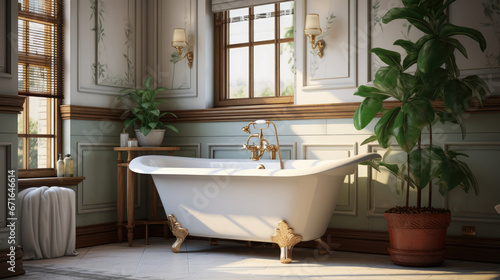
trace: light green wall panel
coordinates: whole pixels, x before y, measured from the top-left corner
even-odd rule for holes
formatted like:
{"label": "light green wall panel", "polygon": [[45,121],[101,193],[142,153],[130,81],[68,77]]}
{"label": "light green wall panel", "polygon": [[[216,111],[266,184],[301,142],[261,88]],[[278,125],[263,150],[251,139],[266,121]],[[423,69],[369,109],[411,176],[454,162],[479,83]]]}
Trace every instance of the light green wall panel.
{"label": "light green wall panel", "polygon": [[[276,121],[283,159],[339,159],[372,151],[384,154],[385,150],[373,145],[358,145],[373,133],[373,127],[368,126],[364,131],[356,131],[352,124],[352,119],[322,119],[310,120]],[[405,201],[404,195],[396,195],[397,180],[387,172],[370,171],[366,166],[359,166],[357,173],[347,178],[341,191],[335,213],[330,223],[330,227],[387,231],[387,225],[382,213],[395,205],[403,205]],[[100,212],[79,214],[78,221],[79,225],[116,221],[116,210],[110,205],[117,200],[114,192],[116,183],[115,154],[111,150],[111,145],[118,145],[122,122],[76,121],[71,121],[71,149],[76,150],[79,144],[108,145],[104,150],[89,150],[84,154],[83,169],[92,170],[99,164],[100,169],[90,176],[88,182],[99,196],[94,199],[93,195],[85,196],[85,203],[99,205],[109,204],[109,209],[96,207]],[[168,132],[162,145],[180,146],[182,150],[173,155],[191,157],[240,159],[250,158],[251,154],[240,149],[249,136],[240,129],[248,122],[222,122],[220,123],[180,123],[175,125],[181,130],[179,134]],[[460,203],[461,194],[447,201],[451,207],[460,204],[455,214],[466,213],[467,223],[475,225],[478,230],[478,236],[493,237],[500,237],[499,231],[492,224],[498,224],[498,220],[488,205],[495,203],[495,198],[500,196],[497,191],[490,191],[492,182],[499,181],[495,172],[490,170],[495,168],[494,162],[499,157],[498,148],[490,145],[486,148],[466,150],[472,157],[466,160],[479,175],[481,185],[488,184],[478,197],[474,197],[465,204]],[[466,142],[461,139],[461,133],[450,127],[437,127],[434,131],[434,143],[441,146],[470,142],[500,143],[500,127],[493,127],[484,124],[500,121],[500,114],[479,114],[469,116],[466,121],[469,128]],[[136,218],[148,216],[150,196],[147,179],[142,178],[137,189],[139,196],[136,202]],[[453,221],[448,234],[459,235],[465,217],[457,216]],[[433,193],[433,207],[446,207],[446,201],[435,186]],[[395,161],[405,160],[405,154],[394,149],[390,156]],[[271,142],[275,144],[274,132],[265,129],[263,136]],[[412,190],[410,202],[415,203],[416,195]],[[428,195],[426,189],[423,193],[424,203]],[[424,134],[423,145],[428,142]],[[469,213],[474,213],[475,217],[468,217]]]}

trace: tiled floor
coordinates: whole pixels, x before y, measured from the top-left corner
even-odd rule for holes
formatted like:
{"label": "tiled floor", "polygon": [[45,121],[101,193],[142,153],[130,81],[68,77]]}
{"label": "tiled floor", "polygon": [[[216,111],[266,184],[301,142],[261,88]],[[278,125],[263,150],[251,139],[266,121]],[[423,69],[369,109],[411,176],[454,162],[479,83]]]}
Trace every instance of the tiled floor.
{"label": "tiled floor", "polygon": [[170,249],[173,239],[151,238],[149,246],[143,245],[143,240],[135,240],[133,247],[128,247],[126,242],[79,249],[78,256],[23,262],[26,274],[15,279],[154,279],[304,279],[430,279],[500,279],[500,264],[480,263],[446,260],[442,266],[431,268],[410,268],[393,265],[387,255],[373,255],[335,251],[330,255],[320,256],[318,250],[307,248],[294,248],[293,253],[294,261],[290,264],[281,264],[279,260],[279,250],[268,245],[257,244],[250,249],[244,242],[222,241],[216,246],[210,246],[206,240],[188,240],[184,242],[181,253],[174,254]]}

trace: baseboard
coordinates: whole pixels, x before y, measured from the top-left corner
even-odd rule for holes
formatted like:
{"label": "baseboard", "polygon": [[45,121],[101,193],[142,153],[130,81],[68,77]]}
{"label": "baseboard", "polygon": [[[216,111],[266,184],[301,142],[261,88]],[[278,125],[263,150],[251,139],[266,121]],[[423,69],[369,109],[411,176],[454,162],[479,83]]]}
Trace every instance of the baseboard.
{"label": "baseboard", "polygon": [[[389,246],[388,232],[360,230],[328,228],[322,239],[329,244],[333,250],[378,254],[388,254],[387,249]],[[474,261],[496,263],[500,263],[500,238],[489,238],[465,236],[448,236],[446,245],[447,251],[446,259]],[[76,247],[78,248],[118,242],[117,229],[115,222],[109,224],[105,224],[77,227],[76,232]],[[163,229],[162,225],[149,225],[149,237],[163,237]],[[139,225],[135,227],[134,238],[145,238],[145,229],[143,225]],[[296,246],[305,247],[316,247],[315,242],[301,242]],[[122,241],[126,242],[125,229]]]}
{"label": "baseboard", "polygon": [[[76,248],[80,248],[99,245],[114,243],[118,242],[117,226],[116,223],[108,223],[104,224],[101,224],[85,226],[81,226],[76,228]],[[163,226],[161,225],[149,225],[149,237],[164,237]],[[145,225],[137,225],[134,230],[134,239],[145,238]],[[122,242],[127,242],[126,229],[123,229]]]}
{"label": "baseboard", "polygon": [[[341,229],[329,228],[322,239],[329,244],[334,249],[341,251],[345,251],[380,254],[388,254],[387,248],[389,247],[389,236],[387,232],[361,230]],[[445,259],[461,260],[496,263],[500,263],[500,238],[489,238],[469,236],[447,236],[446,245],[447,253]]]}
{"label": "baseboard", "polygon": [[22,261],[23,253],[21,247],[16,247],[14,253],[14,259],[10,256],[12,253],[11,248],[1,249],[0,252],[0,278],[4,278],[16,276],[25,274],[23,267],[23,259]]}

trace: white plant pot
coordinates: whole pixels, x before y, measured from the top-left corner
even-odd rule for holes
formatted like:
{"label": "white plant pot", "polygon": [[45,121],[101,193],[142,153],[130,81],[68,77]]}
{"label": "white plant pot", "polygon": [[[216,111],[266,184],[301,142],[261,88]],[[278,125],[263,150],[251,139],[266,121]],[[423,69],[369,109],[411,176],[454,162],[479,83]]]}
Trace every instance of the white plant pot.
{"label": "white plant pot", "polygon": [[138,140],[139,146],[144,147],[160,147],[162,142],[163,142],[164,135],[166,130],[164,129],[155,129],[151,130],[149,134],[145,137],[142,132],[141,133],[139,129],[136,129],[135,132],[136,132],[136,136]]}

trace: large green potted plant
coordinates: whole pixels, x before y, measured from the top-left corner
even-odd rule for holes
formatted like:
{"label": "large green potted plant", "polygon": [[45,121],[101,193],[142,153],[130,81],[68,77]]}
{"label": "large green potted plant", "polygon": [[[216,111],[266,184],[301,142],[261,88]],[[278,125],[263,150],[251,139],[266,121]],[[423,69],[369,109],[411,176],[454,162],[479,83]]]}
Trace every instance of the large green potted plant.
{"label": "large green potted plant", "polygon": [[[455,37],[459,35],[467,36],[477,42],[483,52],[486,47],[485,39],[479,31],[450,24],[447,20],[446,9],[455,0],[402,0],[403,7],[391,8],[382,19],[385,24],[398,19],[406,20],[414,27],[423,32],[422,36],[414,42],[403,39],[396,40],[393,44],[404,48],[406,55],[403,59],[400,53],[376,47],[370,51],[378,56],[386,65],[377,70],[372,86],[360,86],[355,94],[364,98],[354,116],[354,126],[359,130],[367,126],[377,115],[381,115],[374,128],[374,134],[362,143],[378,142],[381,147],[389,149],[394,142],[407,154],[406,162],[402,164],[388,162],[385,156],[382,160],[365,163],[380,171],[381,166],[400,179],[402,191],[406,187],[406,205],[389,209],[385,214],[389,228],[390,245],[389,252],[393,263],[410,266],[433,266],[441,264],[444,260],[446,231],[450,221],[450,211],[446,209],[437,209],[432,207],[432,183],[436,183],[442,196],[457,187],[467,192],[471,189],[478,193],[477,181],[467,164],[459,159],[466,154],[443,149],[432,142],[432,126],[438,122],[458,124],[461,128],[463,137],[465,137],[465,129],[461,116],[467,109],[471,100],[475,98],[481,105],[490,89],[481,77],[475,75],[462,78],[455,59],[456,50],[467,58],[467,50]],[[416,206],[409,206],[409,188],[417,189]],[[383,102],[389,98],[399,101],[398,105],[386,109]],[[422,190],[429,188],[428,205],[424,206],[422,202]],[[429,139],[424,147],[421,143],[423,129],[429,132]]]}
{"label": "large green potted plant", "polygon": [[136,135],[140,146],[160,146],[163,140],[166,127],[176,132],[178,132],[177,128],[170,124],[163,123],[161,119],[166,115],[170,115],[176,118],[176,115],[170,112],[161,112],[158,107],[164,100],[157,97],[157,94],[167,89],[163,87],[152,88],[151,85],[152,77],[148,77],[144,83],[144,89],[125,89],[120,92],[126,93],[118,98],[119,100],[125,98],[132,101],[132,108],[125,111],[121,116],[131,114],[133,115],[124,122],[125,129],[134,123],[138,123],[138,129],[135,129]]}

